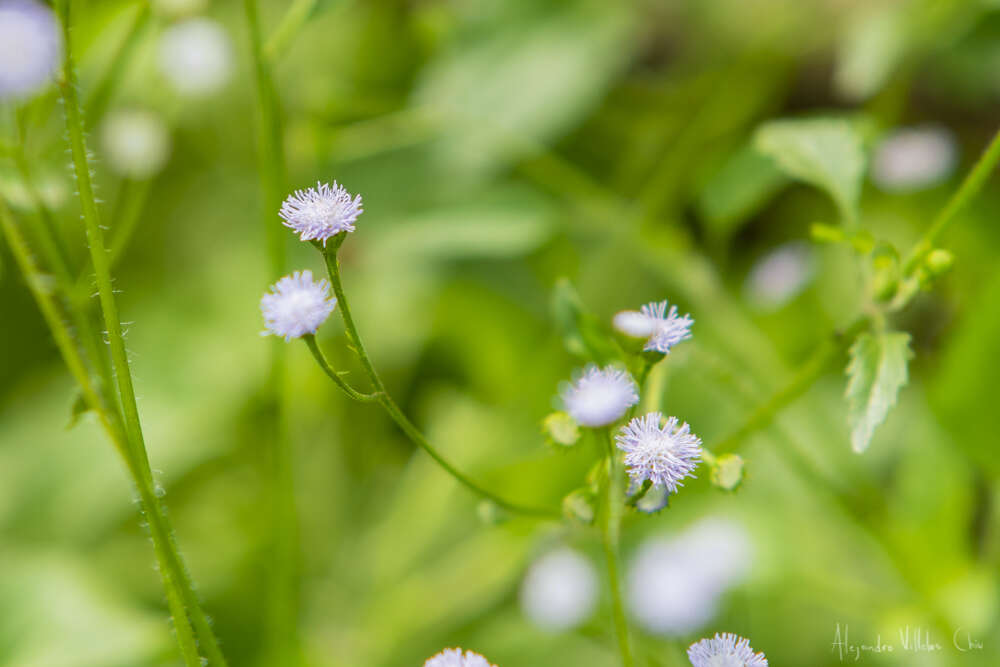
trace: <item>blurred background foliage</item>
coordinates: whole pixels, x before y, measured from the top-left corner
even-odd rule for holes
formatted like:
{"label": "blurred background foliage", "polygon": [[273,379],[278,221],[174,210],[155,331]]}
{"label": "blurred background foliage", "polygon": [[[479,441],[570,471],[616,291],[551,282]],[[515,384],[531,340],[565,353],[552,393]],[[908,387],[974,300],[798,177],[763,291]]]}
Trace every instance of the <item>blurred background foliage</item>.
{"label": "blurred background foliage", "polygon": [[[989,0],[478,0],[319,0],[290,38],[271,41],[289,173],[286,191],[334,178],[364,196],[365,214],[341,253],[347,289],[370,354],[403,407],[459,466],[505,496],[552,506],[583,481],[594,455],[589,441],[567,452],[546,446],[540,427],[561,382],[585,361],[566,350],[550,306],[554,285],[565,275],[602,323],[617,311],[666,297],[696,319],[694,339],[671,354],[661,374],[664,410],[689,422],[709,447],[730,433],[837,327],[846,324],[864,304],[864,279],[847,248],[809,243],[810,224],[837,222],[837,208],[822,191],[790,181],[753,144],[754,131],[767,119],[803,115],[842,116],[859,129],[867,156],[897,127],[934,126],[952,137],[956,165],[934,182],[901,192],[874,184],[870,165],[861,192],[860,228],[907,248],[921,234],[996,129],[1000,108],[1000,3]],[[733,495],[712,488],[702,473],[660,515],[628,517],[622,539],[626,563],[645,535],[674,535],[705,514],[733,517],[748,528],[754,550],[749,575],[700,631],[674,639],[636,633],[647,665],[676,664],[683,646],[718,629],[744,635],[776,665],[838,665],[832,643],[838,622],[860,642],[896,641],[899,627],[926,628],[945,651],[864,656],[873,665],[994,665],[1000,663],[997,567],[1000,549],[997,383],[1000,321],[999,192],[992,184],[943,239],[957,257],[956,269],[894,322],[914,337],[910,385],[863,457],[850,452],[841,363],[742,448],[748,479]],[[107,111],[144,108],[166,119],[172,149],[166,167],[146,185],[114,174],[95,132],[96,181],[111,231],[129,204],[141,207],[134,235],[115,272],[152,464],[166,495],[180,542],[232,665],[262,664],[270,544],[265,395],[269,354],[256,303],[269,282],[255,152],[257,104],[242,3],[157,2],[124,57],[112,63],[144,2],[75,2],[82,91],[94,129]],[[300,520],[301,643],[305,665],[415,666],[445,645],[473,647],[501,666],[617,664],[604,582],[597,612],[577,631],[547,634],[526,620],[517,601],[526,566],[549,548],[567,543],[600,562],[598,536],[588,528],[518,519],[484,523],[474,498],[413,447],[377,408],[348,403],[322,375],[303,345],[292,344],[287,392]],[[22,667],[167,665],[177,661],[160,585],[126,475],[96,422],[86,416],[69,428],[73,386],[11,257],[3,251],[0,298],[0,664]],[[156,65],[162,31],[188,11],[220,21],[231,41],[233,72],[224,89],[195,100],[174,94]],[[44,197],[54,209],[74,267],[86,257],[56,96],[49,91],[27,105],[27,152]],[[796,290],[776,300],[747,280],[763,257],[791,242],[809,267]],[[10,159],[2,159],[0,190],[25,222],[35,219],[23,182]],[[341,328],[331,318],[319,338],[339,367],[354,368]],[[317,253],[289,239],[289,267],[322,270]],[[981,652],[955,653],[950,633],[959,628],[984,641]],[[273,35],[289,3],[262,2],[264,33]],[[105,98],[94,88],[111,66],[118,68]]]}

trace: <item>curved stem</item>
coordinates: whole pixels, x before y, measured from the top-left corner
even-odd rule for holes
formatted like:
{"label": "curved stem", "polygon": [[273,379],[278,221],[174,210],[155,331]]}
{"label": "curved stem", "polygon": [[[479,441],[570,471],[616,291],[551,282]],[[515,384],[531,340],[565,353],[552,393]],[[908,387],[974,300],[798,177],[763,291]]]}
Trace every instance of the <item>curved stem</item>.
{"label": "curved stem", "polygon": [[610,429],[602,429],[601,437],[605,440],[607,447],[607,472],[605,505],[602,526],[603,543],[612,599],[612,607],[617,640],[623,667],[632,667],[633,663],[627,619],[625,613],[621,588],[621,580],[619,552],[619,536],[623,505],[623,480]]}
{"label": "curved stem", "polygon": [[[856,336],[870,326],[871,319],[867,316],[861,316],[840,332],[820,346],[809,359],[802,364],[799,370],[786,385],[771,396],[769,400],[762,404],[749,415],[742,425],[716,445],[713,450],[716,454],[733,450],[747,437],[757,431],[771,425],[777,414],[807,391],[826,369],[828,365],[848,348]],[[707,449],[706,453],[711,454]]]}
{"label": "curved stem", "polygon": [[68,0],[61,0],[56,4],[63,28],[64,60],[59,85],[62,96],[67,130],[87,240],[94,269],[123,414],[129,466],[146,514],[182,653],[189,664],[201,666],[196,649],[191,663],[191,648],[193,640],[189,623],[193,625],[210,665],[226,665],[206,615],[202,610],[192,583],[179,554],[163,504],[156,492],[141,429],[130,369],[112,284],[109,265],[92,185],[85,140],[85,126],[79,105],[71,36]]}
{"label": "curved stem", "polygon": [[314,335],[310,334],[302,337],[306,343],[319,365],[326,374],[348,397],[360,402],[370,402],[378,400],[382,395],[377,392],[367,394],[357,391],[352,387],[331,367],[326,358],[316,343]]}
{"label": "curved stem", "polygon": [[1000,160],[1000,130],[998,130],[987,148],[963,181],[959,188],[952,196],[912,251],[904,264],[903,272],[906,277],[911,276],[921,262],[932,249],[940,236],[957,215],[980,191]]}
{"label": "curved stem", "polygon": [[340,234],[332,240],[323,252],[332,286],[338,301],[338,309],[344,322],[346,335],[374,389],[372,396],[414,444],[421,448],[455,479],[473,492],[490,500],[502,508],[512,512],[527,515],[551,518],[561,518],[561,513],[556,510],[526,506],[508,501],[481,486],[459,470],[440,454],[437,450],[405,415],[392,399],[373,366],[357,331],[341,281],[337,252],[344,239],[344,234]]}

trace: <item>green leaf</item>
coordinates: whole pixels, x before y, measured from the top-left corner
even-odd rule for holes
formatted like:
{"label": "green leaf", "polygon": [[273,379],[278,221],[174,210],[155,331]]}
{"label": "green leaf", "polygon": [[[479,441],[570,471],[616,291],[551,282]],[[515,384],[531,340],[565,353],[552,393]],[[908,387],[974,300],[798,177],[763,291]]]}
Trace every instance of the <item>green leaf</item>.
{"label": "green leaf", "polygon": [[786,184],[786,177],[770,158],[748,145],[734,152],[708,180],[700,191],[697,204],[699,211],[709,228],[720,238],[727,238],[739,228],[740,224],[749,218]]}
{"label": "green leaf", "polygon": [[845,119],[818,118],[814,119],[793,119],[773,121],[760,127],[755,135],[755,146],[760,152],[773,158],[779,167],[790,177],[808,183],[826,191],[837,205],[845,222],[852,223],[858,218],[858,203],[865,162],[862,139],[856,128]]}
{"label": "green leaf", "polygon": [[857,452],[866,451],[876,427],[884,421],[889,411],[895,405],[899,389],[908,382],[908,362],[913,356],[909,346],[910,334],[895,332],[883,332],[875,335],[866,333],[859,336],[850,349],[850,360],[846,371],[849,378],[846,394],[848,405],[848,421],[851,428],[852,447]]}
{"label": "green leaf", "polygon": [[557,281],[553,292],[552,311],[556,324],[561,334],[567,351],[576,356],[603,364],[609,361],[619,359],[623,356],[620,348],[614,341],[609,332],[602,328],[594,316],[584,310],[582,302],[571,283],[564,277]]}

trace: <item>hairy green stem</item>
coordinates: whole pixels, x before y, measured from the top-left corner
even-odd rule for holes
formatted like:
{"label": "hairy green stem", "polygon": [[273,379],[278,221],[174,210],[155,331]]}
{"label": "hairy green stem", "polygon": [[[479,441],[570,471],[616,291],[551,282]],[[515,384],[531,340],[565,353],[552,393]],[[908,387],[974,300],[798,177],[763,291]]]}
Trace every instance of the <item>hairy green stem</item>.
{"label": "hairy green stem", "polygon": [[94,269],[119,395],[129,456],[128,461],[148,523],[181,650],[186,662],[200,667],[201,662],[194,644],[191,625],[210,665],[226,665],[206,615],[202,610],[190,578],[181,559],[164,506],[156,491],[143,438],[125,344],[117,309],[106,251],[92,184],[85,140],[85,126],[78,100],[69,17],[69,0],[61,0],[56,4],[63,26],[64,60],[59,86],[62,94],[66,125],[87,240]]}
{"label": "hairy green stem", "polygon": [[414,444],[421,448],[455,479],[473,492],[490,500],[500,507],[512,512],[526,515],[550,518],[559,518],[562,514],[555,510],[522,505],[508,501],[483,487],[460,471],[439,453],[420,431],[405,415],[388,393],[372,363],[360,338],[341,281],[337,252],[344,239],[343,233],[333,239],[323,250],[329,277],[337,300],[338,309],[344,322],[346,335],[351,346],[357,355],[365,373],[374,389],[372,396]]}
{"label": "hairy green stem", "polygon": [[621,572],[619,552],[619,542],[620,528],[624,503],[623,475],[618,463],[618,458],[610,429],[602,429],[600,436],[605,442],[607,447],[607,475],[603,516],[601,525],[605,557],[611,593],[613,617],[617,641],[623,667],[633,667],[633,659],[628,626],[621,589]]}
{"label": "hairy green stem", "polygon": [[965,208],[980,191],[1000,160],[1000,131],[998,129],[989,145],[969,173],[913,249],[904,264],[903,271],[904,276],[911,276],[926,256],[933,248],[940,236],[961,210]]}

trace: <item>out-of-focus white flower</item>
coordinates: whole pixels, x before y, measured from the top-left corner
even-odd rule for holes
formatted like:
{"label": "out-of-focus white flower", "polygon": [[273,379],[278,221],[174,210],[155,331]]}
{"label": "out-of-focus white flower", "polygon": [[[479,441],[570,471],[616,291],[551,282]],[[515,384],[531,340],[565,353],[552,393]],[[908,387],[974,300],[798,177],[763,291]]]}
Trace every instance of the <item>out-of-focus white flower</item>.
{"label": "out-of-focus white flower", "polygon": [[166,162],[170,151],[170,138],[168,129],[159,116],[151,112],[138,110],[120,110],[108,114],[101,125],[101,139],[108,163],[116,172],[133,179],[145,179],[159,172]]}
{"label": "out-of-focus white flower", "polygon": [[352,197],[345,189],[334,181],[332,185],[318,182],[316,187],[296,191],[285,199],[279,213],[285,225],[298,233],[302,241],[321,240],[325,246],[327,240],[340,232],[353,232],[355,228],[354,223],[362,212],[362,199],[360,195]]}
{"label": "out-of-focus white flower", "polygon": [[744,294],[746,299],[755,306],[767,310],[777,309],[788,302],[803,291],[814,275],[813,256],[809,246],[801,242],[792,242],[781,246],[766,255],[756,262],[748,275],[744,284]]}
{"label": "out-of-focus white flower", "polygon": [[615,438],[618,448],[625,452],[625,465],[634,484],[641,484],[648,479],[656,486],[664,486],[672,493],[676,492],[678,486],[682,486],[682,479],[691,476],[699,461],[701,453],[701,440],[691,432],[688,423],[679,424],[677,417],[669,417],[663,425],[664,416],[659,412],[653,412],[634,418],[618,432]]}
{"label": "out-of-focus white flower", "polygon": [[58,22],[50,8],[32,0],[0,0],[0,100],[25,98],[31,96],[48,83],[59,64],[62,52],[62,42]]}
{"label": "out-of-focus white flower", "polygon": [[578,379],[564,387],[562,391],[562,399],[566,410],[579,424],[590,427],[599,427],[608,425],[624,416],[627,409],[638,402],[639,398],[636,384],[627,371],[609,366],[601,369],[594,365],[588,365]]}
{"label": "out-of-focus white flower", "polygon": [[479,654],[471,651],[467,651],[463,654],[462,648],[455,648],[453,649],[446,649],[440,653],[430,658],[424,663],[424,667],[498,667],[488,662],[486,658]]}
{"label": "out-of-focus white flower", "polygon": [[897,130],[879,143],[875,151],[872,166],[872,180],[882,190],[894,192],[919,190],[933,185],[945,179],[955,168],[957,153],[956,144],[951,131],[939,126],[921,126]]}
{"label": "out-of-focus white flower", "polygon": [[714,638],[701,640],[691,645],[688,650],[688,657],[694,667],[768,667],[768,662],[763,652],[755,654],[748,640],[731,633],[716,634]]}
{"label": "out-of-focus white flower", "polygon": [[159,45],[159,67],[172,86],[181,94],[192,96],[202,96],[218,91],[229,79],[233,64],[232,48],[228,35],[220,24],[208,18],[192,18],[172,25],[163,32]]}
{"label": "out-of-focus white flower", "polygon": [[263,335],[271,334],[284,337],[286,341],[308,334],[314,334],[335,308],[337,300],[329,295],[330,285],[325,279],[314,283],[311,271],[306,270],[281,278],[262,298],[260,304],[267,331]]}
{"label": "out-of-focus white flower", "polygon": [[158,13],[171,18],[176,18],[190,16],[203,12],[206,8],[208,3],[207,0],[154,0],[154,7]]}
{"label": "out-of-focus white flower", "polygon": [[648,338],[644,350],[655,351],[667,354],[672,346],[691,337],[690,328],[694,321],[689,315],[679,316],[676,306],[670,306],[668,311],[668,301],[654,302],[643,305],[639,311],[621,311],[614,316],[613,321],[614,327],[626,335],[638,338]]}
{"label": "out-of-focus white flower", "polygon": [[597,575],[589,560],[570,548],[560,548],[543,556],[530,567],[521,587],[520,597],[521,607],[526,616],[539,627],[551,631],[559,631],[573,628],[589,617],[594,608],[597,592]]}
{"label": "out-of-focus white flower", "polygon": [[655,537],[643,541],[630,565],[627,575],[627,602],[631,613],[642,627],[654,634],[676,636],[687,634],[704,626],[716,615],[719,597],[745,577],[752,559],[749,537],[741,524],[728,519],[710,518],[702,520],[675,538]]}

